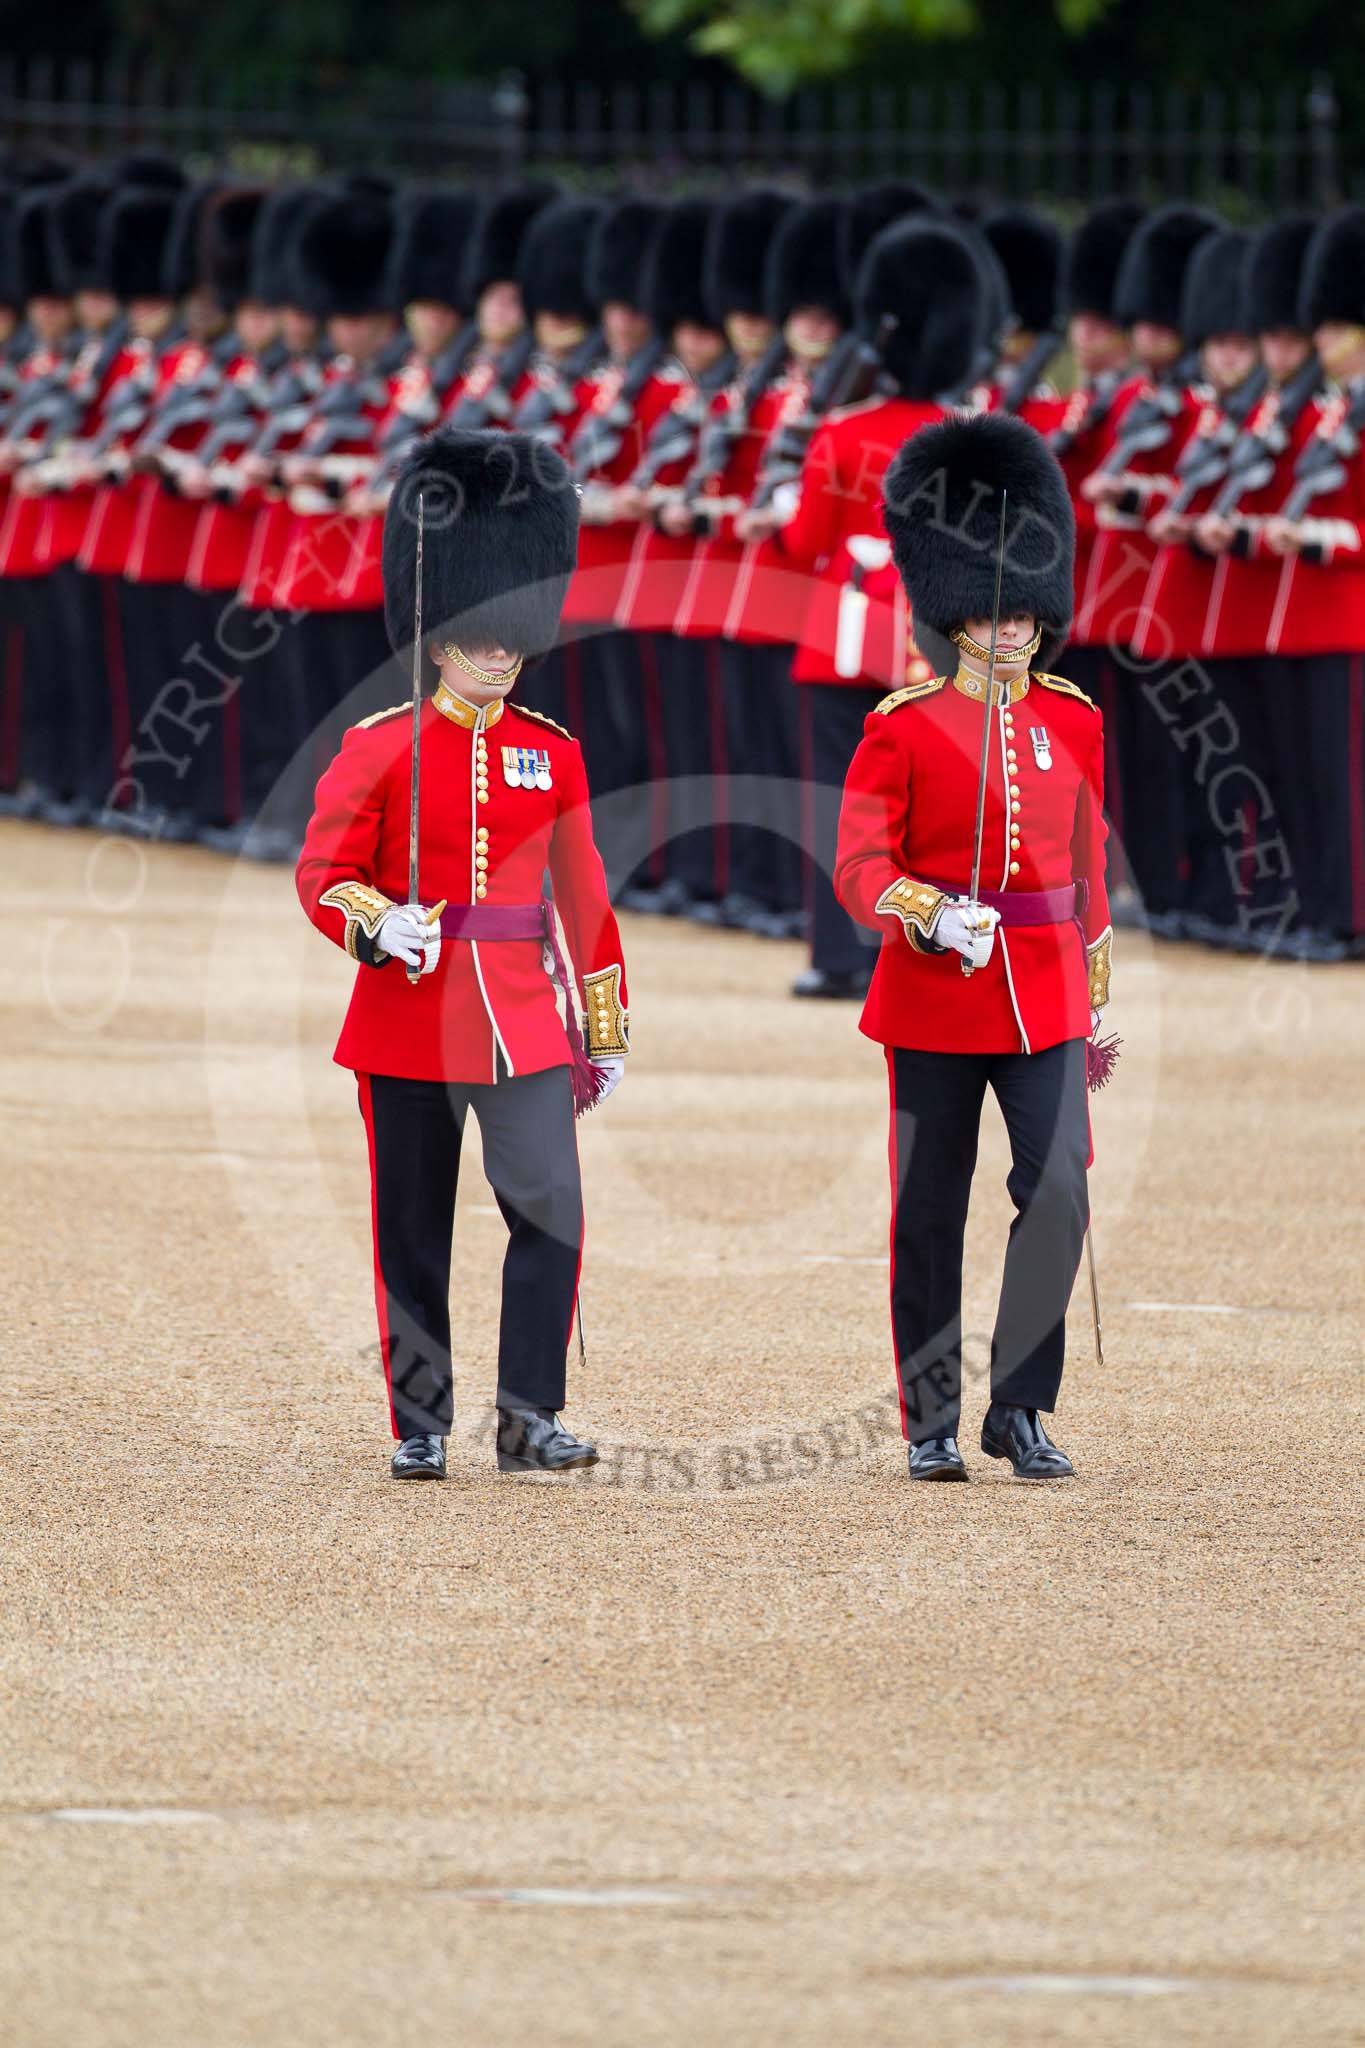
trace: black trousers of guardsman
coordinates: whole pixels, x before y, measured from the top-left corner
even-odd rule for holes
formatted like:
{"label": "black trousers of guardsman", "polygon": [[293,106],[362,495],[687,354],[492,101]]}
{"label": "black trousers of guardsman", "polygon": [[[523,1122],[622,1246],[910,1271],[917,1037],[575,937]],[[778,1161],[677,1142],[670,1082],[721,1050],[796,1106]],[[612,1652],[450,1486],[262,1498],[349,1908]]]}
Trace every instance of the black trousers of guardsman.
{"label": "black trousers of guardsman", "polygon": [[904,1433],[911,1442],[957,1433],[961,1400],[963,1243],[986,1087],[994,1090],[1006,1123],[1013,1161],[1006,1185],[1016,1211],[1009,1237],[990,1357],[991,1396],[1002,1403],[1052,1411],[1063,1372],[1066,1310],[1080,1262],[1089,1215],[1086,1176],[1090,1140],[1085,1081],[1085,1041],[1076,1038],[1035,1053],[938,1053],[889,1048],[893,1211],[891,1307]]}
{"label": "black trousers of guardsman", "polygon": [[485,1171],[510,1233],[503,1268],[497,1399],[500,1405],[559,1410],[564,1404],[566,1355],[574,1313],[582,1242],[583,1214],[570,1071],[567,1065],[481,1085],[361,1074],[356,1077],[370,1153],[377,1315],[395,1437],[450,1433],[453,1410],[450,1305],[452,1235],[464,1126],[471,1109],[479,1123]]}

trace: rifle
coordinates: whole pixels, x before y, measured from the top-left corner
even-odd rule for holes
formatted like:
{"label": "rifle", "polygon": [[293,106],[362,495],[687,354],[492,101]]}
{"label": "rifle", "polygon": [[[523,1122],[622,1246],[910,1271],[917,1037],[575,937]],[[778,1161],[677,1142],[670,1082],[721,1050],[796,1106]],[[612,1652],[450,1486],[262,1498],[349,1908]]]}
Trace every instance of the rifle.
{"label": "rifle", "polygon": [[1263,368],[1257,367],[1217,405],[1210,405],[1216,418],[1207,433],[1198,427],[1183,449],[1175,468],[1177,491],[1165,510],[1178,516],[1185,512],[1199,491],[1210,487],[1226,474],[1234,446],[1266,390],[1267,377]]}
{"label": "rifle", "polygon": [[[1259,433],[1244,433],[1232,451],[1225,481],[1211,508],[1212,515],[1230,518],[1245,495],[1266,485],[1273,479],[1276,461],[1288,444],[1290,432],[1305,407],[1321,388],[1324,374],[1315,353],[1283,387],[1275,413],[1267,428]],[[1244,555],[1250,537],[1241,532],[1233,548]]]}
{"label": "rifle", "polygon": [[[1101,373],[1085,391],[1073,393],[1063,420],[1047,437],[1049,447],[1060,461],[1073,451],[1082,434],[1097,430],[1108,417],[1118,393],[1130,378],[1129,368],[1125,365]],[[1077,398],[1089,401],[1080,408],[1074,422],[1068,417]]]}
{"label": "rifle", "polygon": [[701,432],[697,459],[686,485],[687,501],[695,506],[702,497],[708,485],[722,475],[729,464],[736,443],[747,429],[754,405],[783,367],[788,351],[784,338],[779,334],[743,380],[734,404],[710,416]]}
{"label": "rifle", "polygon": [[876,389],[883,374],[883,348],[895,324],[895,315],[884,316],[872,341],[855,331],[847,334],[831,352],[811,385],[805,409],[798,417],[782,425],[766,449],[752,502],[753,510],[767,506],[781,486],[799,479],[811,439],[824,418],[830,413],[869,396]]}
{"label": "rifle", "polygon": [[1347,480],[1347,463],[1358,452],[1365,429],[1365,382],[1354,394],[1337,427],[1328,435],[1314,433],[1296,460],[1293,486],[1278,517],[1297,523],[1313,501],[1341,487]]}
{"label": "rifle", "polygon": [[731,380],[735,367],[733,354],[727,349],[710,369],[693,382],[683,397],[655,423],[641,460],[629,480],[629,488],[645,492],[652,491],[661,472],[688,457],[696,447],[713,399]]}
{"label": "rifle", "polygon": [[1035,340],[1034,344],[1014,369],[1013,375],[1005,387],[999,410],[1015,415],[1032,394],[1043,374],[1064,343],[1067,331],[1065,318],[1059,315]]}
{"label": "rifle", "polygon": [[664,345],[655,339],[638,350],[627,366],[619,393],[610,408],[602,413],[588,412],[573,437],[570,463],[580,484],[612,462],[621,449],[626,431],[632,422],[637,401],[665,354]]}
{"label": "rifle", "polygon": [[[1197,372],[1197,352],[1189,351],[1151,381],[1150,391],[1136,398],[1125,413],[1116,443],[1097,471],[1101,476],[1119,476],[1128,470],[1135,456],[1164,447],[1182,410],[1185,390]],[[1142,509],[1135,493],[1133,502],[1120,501],[1118,510],[1131,513]]]}
{"label": "rifle", "polygon": [[550,445],[556,445],[562,438],[564,422],[573,416],[577,406],[576,387],[603,357],[605,342],[600,328],[595,328],[558,363],[543,354],[537,357],[532,370],[533,386],[520,401],[512,420],[515,429],[528,432]]}
{"label": "rifle", "polygon": [[534,347],[534,336],[527,326],[505,348],[495,372],[486,388],[476,396],[468,393],[461,397],[451,417],[451,426],[471,430],[483,428],[492,419],[506,423],[512,412],[511,392],[527,369]]}

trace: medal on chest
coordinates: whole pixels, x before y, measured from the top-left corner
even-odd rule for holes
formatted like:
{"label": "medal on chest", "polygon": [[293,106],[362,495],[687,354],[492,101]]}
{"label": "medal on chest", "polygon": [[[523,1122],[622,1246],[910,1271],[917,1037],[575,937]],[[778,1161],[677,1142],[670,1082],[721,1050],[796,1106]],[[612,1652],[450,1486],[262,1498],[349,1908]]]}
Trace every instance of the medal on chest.
{"label": "medal on chest", "polygon": [[1030,726],[1029,733],[1033,749],[1035,761],[1039,769],[1045,771],[1050,770],[1053,764],[1050,739],[1045,727]]}
{"label": "medal on chest", "polygon": [[502,754],[505,781],[509,787],[549,791],[552,787],[551,761],[548,750],[503,746]]}

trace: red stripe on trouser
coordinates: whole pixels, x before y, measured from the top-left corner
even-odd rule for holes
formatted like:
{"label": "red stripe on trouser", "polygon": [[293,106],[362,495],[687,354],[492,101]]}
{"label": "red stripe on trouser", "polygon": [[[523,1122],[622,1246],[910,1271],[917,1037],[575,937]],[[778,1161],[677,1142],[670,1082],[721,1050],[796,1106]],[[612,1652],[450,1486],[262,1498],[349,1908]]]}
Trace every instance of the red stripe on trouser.
{"label": "red stripe on trouser", "polygon": [[1352,928],[1355,934],[1365,933],[1365,657],[1358,654],[1351,656],[1349,675],[1349,782],[1351,797]]}
{"label": "red stripe on trouser", "polygon": [[894,1303],[895,1285],[897,1208],[900,1185],[900,1171],[895,1067],[893,1049],[885,1048],[890,1095],[890,1113],[888,1143],[888,1155],[891,1184],[891,1209],[889,1243],[889,1300],[896,1382],[900,1412],[902,1436],[908,1440],[908,1419],[896,1328]]}
{"label": "red stripe on trouser", "polygon": [[393,1403],[391,1350],[392,1342],[387,1310],[387,1293],[380,1262],[378,1233],[376,1153],[370,1075],[356,1074],[360,1108],[366,1131],[370,1175],[374,1289],[382,1359],[392,1432],[396,1439],[399,1435]]}

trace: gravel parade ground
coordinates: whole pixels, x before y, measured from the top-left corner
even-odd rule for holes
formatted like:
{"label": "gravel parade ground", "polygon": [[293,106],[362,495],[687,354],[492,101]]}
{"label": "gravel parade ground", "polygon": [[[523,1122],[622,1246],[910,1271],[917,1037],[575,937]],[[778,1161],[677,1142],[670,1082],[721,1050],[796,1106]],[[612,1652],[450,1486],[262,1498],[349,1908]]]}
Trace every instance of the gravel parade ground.
{"label": "gravel parade ground", "polygon": [[1095,1101],[1094,1203],[1108,1364],[1095,1367],[1084,1274],[1072,1305],[1068,1374],[1053,1431],[1080,1474],[1053,1488],[1016,1483],[976,1448],[1006,1222],[1004,1126],[988,1107],[968,1247],[967,1486],[910,1486],[900,1441],[887,1328],[886,1069],[849,1007],[789,1000],[800,949],[661,920],[626,919],[634,1051],[619,1093],[579,1127],[589,1211],[583,1290],[587,1367],[571,1359],[569,1423],[603,1448],[597,1469],[555,1481],[495,1474],[490,1414],[503,1227],[469,1144],[456,1233],[457,1416],[445,1486],[395,1486],[374,1324],[368,1181],[353,1079],[329,1060],[353,967],[305,923],[286,870],[12,822],[0,825],[3,1087],[3,1711],[0,1715],[0,2039],[25,2048],[388,2048],[436,2039],[485,2048],[723,2044],[1343,2043],[1364,2041],[1360,1659],[1365,1201],[1365,967],[1275,966],[1117,934],[1111,1025],[1125,1040],[1116,1079]]}

